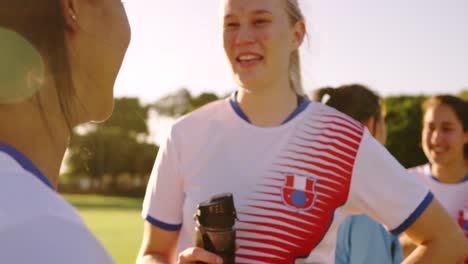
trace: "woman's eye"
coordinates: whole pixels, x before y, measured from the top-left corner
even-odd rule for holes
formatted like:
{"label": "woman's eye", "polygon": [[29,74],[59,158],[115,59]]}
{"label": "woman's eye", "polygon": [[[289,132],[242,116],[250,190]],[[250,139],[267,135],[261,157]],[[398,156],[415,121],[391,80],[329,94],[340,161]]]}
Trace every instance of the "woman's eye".
{"label": "woman's eye", "polygon": [[434,128],[434,127],[426,125],[424,125],[423,128],[426,132],[433,132]]}
{"label": "woman's eye", "polygon": [[452,127],[443,127],[442,130],[443,132],[447,133],[452,131],[453,130]]}
{"label": "woman's eye", "polygon": [[258,19],[254,21],[254,24],[257,25],[261,26],[267,24],[269,21],[265,19]]}
{"label": "woman's eye", "polygon": [[234,28],[238,27],[239,24],[236,22],[229,22],[224,24],[224,28]]}

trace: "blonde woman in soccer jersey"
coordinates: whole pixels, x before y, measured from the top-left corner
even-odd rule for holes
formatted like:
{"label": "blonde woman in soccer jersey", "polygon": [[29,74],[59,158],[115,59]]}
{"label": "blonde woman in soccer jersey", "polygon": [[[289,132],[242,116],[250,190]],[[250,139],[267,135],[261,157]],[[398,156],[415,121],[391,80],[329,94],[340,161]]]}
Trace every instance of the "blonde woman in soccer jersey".
{"label": "blonde woman in soccer jersey", "polygon": [[236,263],[333,263],[337,227],[349,214],[367,214],[396,233],[406,232],[420,244],[418,250],[410,256],[407,263],[456,262],[468,254],[468,247],[454,248],[449,245],[456,243],[465,243],[462,234],[427,188],[408,175],[406,171],[360,123],[330,107],[311,102],[305,97],[301,86],[299,51],[306,30],[303,16],[296,0],[223,0],[221,18],[223,47],[238,88],[230,98],[211,103],[181,118],[173,125],[166,141],[160,149],[147,189],[142,214],[145,220],[145,230],[137,263],[221,263],[221,258],[203,249],[194,247],[195,236],[193,216],[199,203],[219,193],[233,193],[239,219],[236,224]]}

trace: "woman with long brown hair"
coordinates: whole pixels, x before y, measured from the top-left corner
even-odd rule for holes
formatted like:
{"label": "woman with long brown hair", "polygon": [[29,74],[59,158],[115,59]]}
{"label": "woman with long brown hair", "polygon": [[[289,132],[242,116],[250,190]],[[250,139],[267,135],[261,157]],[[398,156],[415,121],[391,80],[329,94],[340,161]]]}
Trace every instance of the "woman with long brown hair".
{"label": "woman with long brown hair", "polygon": [[0,217],[0,263],[52,263],[97,264],[114,263],[103,247],[87,228],[74,208],[56,192],[61,164],[73,127],[89,121],[103,121],[111,114],[113,107],[113,87],[130,39],[129,25],[122,3],[118,0],[0,0],[0,122],[3,126],[0,130]]}

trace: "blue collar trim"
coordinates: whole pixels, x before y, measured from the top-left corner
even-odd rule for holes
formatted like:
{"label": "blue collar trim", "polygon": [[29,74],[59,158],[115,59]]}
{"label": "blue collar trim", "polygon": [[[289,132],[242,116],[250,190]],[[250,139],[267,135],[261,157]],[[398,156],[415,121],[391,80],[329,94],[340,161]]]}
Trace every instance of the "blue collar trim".
{"label": "blue collar trim", "polygon": [[282,124],[284,124],[295,118],[298,115],[306,109],[310,102],[310,101],[307,97],[303,96],[298,106],[290,115]]}
{"label": "blue collar trim", "polygon": [[239,117],[250,124],[251,123],[249,119],[242,110],[236,100],[236,96],[237,92],[235,92],[231,95],[230,99],[230,103],[233,109]]}
{"label": "blue collar trim", "polygon": [[18,162],[21,166],[21,167],[34,175],[42,182],[49,187],[54,190],[54,189],[47,177],[45,177],[43,173],[23,154],[13,147],[7,144],[4,144],[0,143],[0,151],[6,153]]}
{"label": "blue collar trim", "polygon": [[[298,107],[281,123],[281,125],[286,123],[290,121],[306,109],[310,102],[308,98],[304,96],[301,101]],[[234,92],[230,97],[229,101],[233,109],[240,118],[241,118],[250,124],[251,124],[250,120],[242,110],[236,100],[236,96],[237,92]]]}

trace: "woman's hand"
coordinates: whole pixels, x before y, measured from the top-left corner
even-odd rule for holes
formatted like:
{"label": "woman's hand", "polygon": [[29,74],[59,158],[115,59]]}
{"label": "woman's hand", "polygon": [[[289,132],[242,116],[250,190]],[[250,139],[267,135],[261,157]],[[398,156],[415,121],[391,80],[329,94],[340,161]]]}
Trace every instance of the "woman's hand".
{"label": "woman's hand", "polygon": [[177,259],[177,263],[180,264],[201,262],[208,264],[222,264],[223,262],[221,257],[206,250],[198,247],[192,247],[186,249],[179,254]]}

